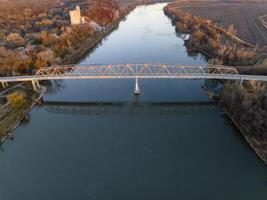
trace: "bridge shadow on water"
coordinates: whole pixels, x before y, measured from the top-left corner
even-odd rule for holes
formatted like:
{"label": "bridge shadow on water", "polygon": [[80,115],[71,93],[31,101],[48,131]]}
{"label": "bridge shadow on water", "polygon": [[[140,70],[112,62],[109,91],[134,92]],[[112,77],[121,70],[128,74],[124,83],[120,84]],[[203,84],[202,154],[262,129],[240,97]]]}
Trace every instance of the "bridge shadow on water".
{"label": "bridge shadow on water", "polygon": [[46,111],[53,113],[63,114],[80,115],[106,115],[110,114],[115,115],[120,114],[118,115],[126,114],[130,115],[135,114],[147,114],[149,115],[154,113],[161,114],[178,114],[185,115],[183,114],[214,113],[217,109],[219,112],[219,108],[211,101],[190,101],[168,102],[140,102],[138,101],[128,102],[96,101],[85,102],[69,101],[49,101],[45,100],[47,101],[43,101],[42,106]]}

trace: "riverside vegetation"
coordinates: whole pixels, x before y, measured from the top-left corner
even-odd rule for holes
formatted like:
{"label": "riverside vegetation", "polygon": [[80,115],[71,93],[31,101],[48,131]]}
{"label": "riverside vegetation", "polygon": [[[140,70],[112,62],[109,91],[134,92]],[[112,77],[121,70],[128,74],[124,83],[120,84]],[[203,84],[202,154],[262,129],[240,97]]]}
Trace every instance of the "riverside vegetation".
{"label": "riverside vegetation", "polygon": [[2,105],[0,107],[0,145],[8,136],[12,137],[12,130],[22,121],[26,119],[27,114],[33,107],[41,98],[43,94],[46,90],[46,88],[42,86],[42,87],[38,92],[33,90],[31,84],[29,83],[25,83],[23,84],[19,84],[14,86],[1,94],[2,96],[6,96],[6,100],[2,101]]}
{"label": "riverside vegetation", "polygon": [[230,65],[249,65],[254,64],[260,59],[264,56],[252,45],[242,40],[235,36],[236,31],[233,25],[229,25],[226,29],[216,26],[211,20],[202,18],[198,16],[193,16],[191,13],[183,11],[182,9],[173,9],[173,4],[168,4],[164,9],[165,14],[171,18],[173,23],[176,27],[177,32],[184,33],[190,33],[190,38],[186,41],[186,45],[189,51],[199,51],[212,58],[214,58],[223,64]]}
{"label": "riverside vegetation", "polygon": [[[240,38],[236,34],[237,32],[232,24],[227,27],[222,27],[215,24],[212,20],[193,15],[189,12],[185,12],[182,8],[178,7],[173,3],[169,3],[164,9],[165,14],[170,17],[178,33],[186,33],[190,34],[189,39],[184,42],[189,51],[197,51],[203,53],[209,57],[209,63],[214,64],[222,64],[240,66],[236,68],[243,73],[248,73],[248,68],[250,73],[259,74],[265,73],[267,67],[266,50],[263,48],[257,48],[257,46],[249,43]],[[243,135],[262,160],[267,164],[267,87],[266,83],[253,81],[241,83],[232,81],[225,81],[223,90],[219,96],[220,100],[220,105],[225,109],[226,113],[235,123]],[[253,67],[241,67],[244,66],[253,65]]]}

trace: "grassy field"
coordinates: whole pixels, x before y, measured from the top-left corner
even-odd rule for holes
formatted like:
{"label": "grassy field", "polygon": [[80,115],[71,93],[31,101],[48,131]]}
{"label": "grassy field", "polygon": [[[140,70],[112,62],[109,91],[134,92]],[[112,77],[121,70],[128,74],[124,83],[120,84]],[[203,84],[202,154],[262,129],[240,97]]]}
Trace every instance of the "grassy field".
{"label": "grassy field", "polygon": [[[261,16],[267,13],[267,3],[254,3],[256,4],[248,3],[214,3],[197,2],[193,3],[176,3],[177,7],[183,9],[181,10],[187,11],[195,15],[211,19],[216,23],[225,27],[229,25],[233,24],[237,31],[237,35],[244,40],[249,42],[253,44],[258,44],[262,46],[267,44],[267,29],[263,25],[259,18]],[[264,16],[264,21],[267,20]]]}

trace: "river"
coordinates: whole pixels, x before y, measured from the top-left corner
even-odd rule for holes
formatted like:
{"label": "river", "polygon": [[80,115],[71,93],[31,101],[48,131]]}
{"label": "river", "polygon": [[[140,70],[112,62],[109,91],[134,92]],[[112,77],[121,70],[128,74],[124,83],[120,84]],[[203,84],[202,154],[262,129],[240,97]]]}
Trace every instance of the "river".
{"label": "river", "polygon": [[[35,107],[30,114],[30,122],[20,125],[15,131],[15,140],[4,142],[0,156],[0,200],[37,200],[58,199],[71,200],[76,199],[105,200],[110,199],[115,200],[180,199],[187,200],[200,199],[211,200],[240,199],[244,200],[259,199],[267,199],[267,168],[257,157],[230,122],[221,113],[220,109],[213,104],[200,87],[206,82],[194,80],[140,80],[141,94],[137,99],[133,94],[134,80],[79,80],[55,82],[44,97],[44,101],[70,101],[68,105],[50,105],[45,103],[41,106]],[[203,64],[207,62],[203,56],[199,54],[193,56],[188,54],[184,46],[184,40],[176,35],[174,28],[162,9],[165,3],[146,6],[140,6],[128,15],[126,20],[121,22],[118,28],[81,61],[80,64],[136,63],[151,62],[189,64]],[[73,102],[84,102],[100,101],[113,102],[128,102],[128,105],[112,106],[95,106]],[[178,102],[176,106],[165,105],[149,106],[147,102]],[[194,106],[189,102],[197,102]]]}

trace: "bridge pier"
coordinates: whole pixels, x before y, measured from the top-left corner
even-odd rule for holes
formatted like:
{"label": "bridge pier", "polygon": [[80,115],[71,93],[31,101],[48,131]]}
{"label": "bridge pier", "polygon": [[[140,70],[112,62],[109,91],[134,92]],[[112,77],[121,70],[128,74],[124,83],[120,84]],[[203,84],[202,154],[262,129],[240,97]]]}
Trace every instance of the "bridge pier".
{"label": "bridge pier", "polygon": [[135,95],[139,95],[141,92],[138,81],[137,77],[135,80],[135,84],[134,93]]}
{"label": "bridge pier", "polygon": [[40,85],[38,81],[36,81],[32,80],[32,84],[34,91],[38,91],[40,89]]}

